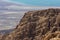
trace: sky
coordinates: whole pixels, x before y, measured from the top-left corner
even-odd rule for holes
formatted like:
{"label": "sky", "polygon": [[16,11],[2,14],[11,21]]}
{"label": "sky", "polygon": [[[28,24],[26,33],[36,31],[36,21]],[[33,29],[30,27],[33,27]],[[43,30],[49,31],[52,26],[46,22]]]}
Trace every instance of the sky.
{"label": "sky", "polygon": [[5,1],[10,1],[11,2],[23,4],[33,6],[60,6],[60,0],[2,0]]}

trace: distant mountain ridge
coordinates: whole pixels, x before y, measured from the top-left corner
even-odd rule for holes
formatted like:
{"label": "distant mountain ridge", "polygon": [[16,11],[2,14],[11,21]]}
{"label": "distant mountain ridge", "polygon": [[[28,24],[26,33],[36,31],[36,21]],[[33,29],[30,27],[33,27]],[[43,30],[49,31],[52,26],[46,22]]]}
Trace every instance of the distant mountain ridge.
{"label": "distant mountain ridge", "polygon": [[13,31],[15,29],[7,29],[5,30],[0,30],[0,34],[4,34],[2,35],[7,34]]}

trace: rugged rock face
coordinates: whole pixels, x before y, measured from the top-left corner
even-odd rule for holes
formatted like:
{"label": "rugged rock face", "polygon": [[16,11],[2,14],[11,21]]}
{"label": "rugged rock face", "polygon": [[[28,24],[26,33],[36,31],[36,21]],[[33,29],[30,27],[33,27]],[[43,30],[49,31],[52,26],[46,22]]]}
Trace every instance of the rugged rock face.
{"label": "rugged rock face", "polygon": [[9,34],[3,36],[1,40],[60,40],[60,9],[46,9],[46,10],[32,11],[25,13],[25,14],[18,25],[17,25],[15,30]]}

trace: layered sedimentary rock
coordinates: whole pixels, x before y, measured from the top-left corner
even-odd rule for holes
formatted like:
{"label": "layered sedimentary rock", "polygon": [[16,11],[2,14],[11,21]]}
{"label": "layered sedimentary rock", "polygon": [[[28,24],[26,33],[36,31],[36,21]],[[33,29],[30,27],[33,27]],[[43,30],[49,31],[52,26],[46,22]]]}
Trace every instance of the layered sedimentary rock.
{"label": "layered sedimentary rock", "polygon": [[26,13],[25,14],[19,23],[14,30],[14,31],[8,34],[3,36],[1,40],[60,40],[60,9],[45,9],[45,10],[31,11],[30,11]]}

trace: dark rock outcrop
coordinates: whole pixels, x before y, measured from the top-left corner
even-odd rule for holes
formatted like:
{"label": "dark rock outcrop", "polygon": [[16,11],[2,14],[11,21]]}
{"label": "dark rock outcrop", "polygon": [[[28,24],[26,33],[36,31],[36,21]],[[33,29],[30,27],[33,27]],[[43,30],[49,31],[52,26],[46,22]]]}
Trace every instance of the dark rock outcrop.
{"label": "dark rock outcrop", "polygon": [[60,40],[60,9],[46,9],[46,10],[32,11],[25,13],[25,14],[19,23],[14,31],[9,34],[3,36],[1,40]]}

